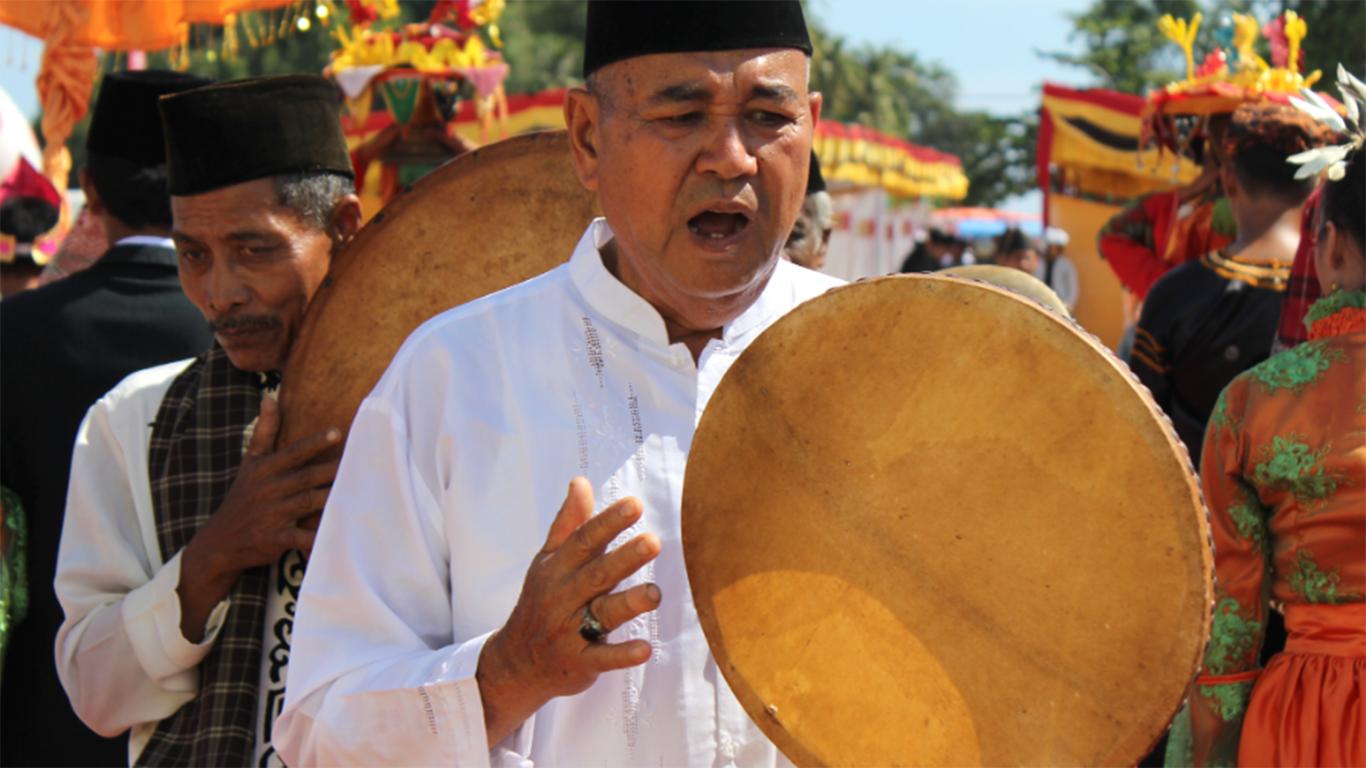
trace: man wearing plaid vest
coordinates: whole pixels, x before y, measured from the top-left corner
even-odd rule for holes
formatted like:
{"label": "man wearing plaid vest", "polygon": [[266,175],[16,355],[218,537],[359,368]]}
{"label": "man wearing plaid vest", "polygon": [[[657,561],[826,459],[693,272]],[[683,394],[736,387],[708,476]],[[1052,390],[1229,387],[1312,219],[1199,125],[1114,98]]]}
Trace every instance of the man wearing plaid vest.
{"label": "man wearing plaid vest", "polygon": [[332,256],[359,228],[360,211],[339,119],[336,90],[320,77],[288,76],[226,83],[190,90],[161,100],[176,251],[182,288],[215,333],[213,346],[196,358],[135,372],[90,408],[77,436],[55,587],[66,616],[55,646],[58,673],[79,717],[101,735],[130,732],[129,761],[141,765],[279,765],[272,746],[272,725],[283,699],[295,602],[307,552],[336,467],[325,455],[341,438],[334,428],[287,445],[276,445],[279,376],[306,309],[327,274]]}

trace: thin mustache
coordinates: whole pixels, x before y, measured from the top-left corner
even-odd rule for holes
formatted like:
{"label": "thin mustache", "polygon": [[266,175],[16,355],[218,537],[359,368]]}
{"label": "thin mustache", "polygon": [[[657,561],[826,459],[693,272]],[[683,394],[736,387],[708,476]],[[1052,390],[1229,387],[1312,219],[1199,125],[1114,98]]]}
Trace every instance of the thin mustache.
{"label": "thin mustache", "polygon": [[231,330],[265,330],[274,328],[280,325],[279,319],[269,315],[252,315],[248,316],[235,316],[223,318],[208,323],[210,330],[216,333]]}

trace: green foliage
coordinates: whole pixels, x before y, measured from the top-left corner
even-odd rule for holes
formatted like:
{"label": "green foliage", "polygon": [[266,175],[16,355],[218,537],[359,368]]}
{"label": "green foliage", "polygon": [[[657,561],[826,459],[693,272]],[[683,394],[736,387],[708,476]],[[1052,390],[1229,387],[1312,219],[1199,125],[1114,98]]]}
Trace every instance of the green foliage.
{"label": "green foliage", "polygon": [[1285,0],[1284,8],[1295,11],[1306,20],[1307,36],[1304,44],[1305,58],[1305,71],[1321,70],[1325,75],[1318,88],[1331,90],[1335,97],[1340,95],[1329,84],[1336,81],[1336,66],[1341,63],[1359,77],[1366,76],[1366,3],[1361,0]]}
{"label": "green foliage", "polygon": [[586,17],[585,0],[550,2],[534,0],[510,0],[499,22],[505,47],[503,53],[511,68],[506,86],[509,93],[529,93],[581,83],[581,70]]}
{"label": "green foliage", "polygon": [[[1085,12],[1068,14],[1074,28],[1068,37],[1068,42],[1081,44],[1081,53],[1039,52],[1041,57],[1084,69],[1092,76],[1094,85],[1137,95],[1184,75],[1184,61],[1178,48],[1159,32],[1156,21],[1167,12],[1178,18],[1188,18],[1201,8],[1194,0],[1096,0]],[[1210,24],[1202,24],[1201,38],[1208,36]]]}

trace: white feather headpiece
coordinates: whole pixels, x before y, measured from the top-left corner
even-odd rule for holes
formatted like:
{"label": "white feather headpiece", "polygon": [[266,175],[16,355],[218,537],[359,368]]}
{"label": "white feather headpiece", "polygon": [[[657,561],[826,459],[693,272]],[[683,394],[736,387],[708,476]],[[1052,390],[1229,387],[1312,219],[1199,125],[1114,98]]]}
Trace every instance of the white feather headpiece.
{"label": "white feather headpiece", "polygon": [[1366,84],[1352,75],[1340,63],[1337,72],[1337,86],[1342,95],[1347,114],[1346,120],[1317,94],[1306,88],[1299,91],[1304,98],[1289,97],[1293,105],[1335,131],[1348,137],[1348,141],[1340,145],[1315,148],[1289,157],[1286,161],[1302,166],[1295,174],[1296,179],[1310,178],[1325,170],[1330,181],[1338,181],[1344,177],[1349,153],[1360,151],[1366,141],[1366,122],[1362,119],[1366,111]]}

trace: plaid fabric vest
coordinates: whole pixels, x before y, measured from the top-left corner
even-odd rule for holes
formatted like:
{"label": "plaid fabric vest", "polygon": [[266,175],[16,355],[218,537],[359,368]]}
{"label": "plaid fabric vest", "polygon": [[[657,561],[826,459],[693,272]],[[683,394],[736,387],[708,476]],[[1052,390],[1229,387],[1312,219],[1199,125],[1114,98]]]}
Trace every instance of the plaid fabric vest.
{"label": "plaid fabric vest", "polygon": [[[257,374],[236,370],[217,343],[175,379],[162,402],[152,429],[148,465],[158,541],[164,562],[180,552],[220,504],[236,476],[245,448],[246,432],[258,415],[262,394]],[[199,666],[199,695],[159,723],[136,763],[142,766],[245,766],[253,761],[262,640],[269,583],[269,565],[250,569],[239,578],[229,595],[230,605],[214,646]]]}

